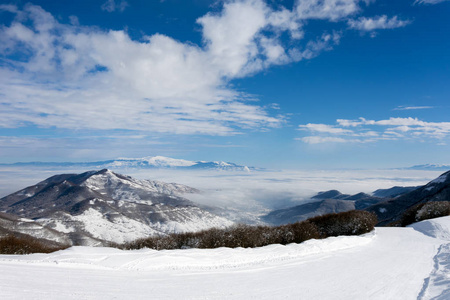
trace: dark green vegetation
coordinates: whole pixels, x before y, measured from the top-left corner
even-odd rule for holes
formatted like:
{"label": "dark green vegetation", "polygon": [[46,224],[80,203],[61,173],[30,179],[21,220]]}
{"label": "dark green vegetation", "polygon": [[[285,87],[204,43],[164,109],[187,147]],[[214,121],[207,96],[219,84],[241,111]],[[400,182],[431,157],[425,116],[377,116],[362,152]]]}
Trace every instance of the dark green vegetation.
{"label": "dark green vegetation", "polygon": [[154,236],[117,246],[122,249],[139,249],[144,247],[157,250],[196,248],[203,248],[207,249],[212,248],[227,247],[232,248],[241,247],[245,248],[252,247],[259,247],[274,244],[279,244],[300,243],[306,240],[324,238],[332,236],[345,235],[357,235],[369,232],[374,229],[377,220],[374,214],[362,211],[351,211],[347,212],[330,214],[291,224],[273,227],[267,226],[253,226],[240,224],[224,229],[220,229],[214,228],[194,233],[171,234],[166,236]]}

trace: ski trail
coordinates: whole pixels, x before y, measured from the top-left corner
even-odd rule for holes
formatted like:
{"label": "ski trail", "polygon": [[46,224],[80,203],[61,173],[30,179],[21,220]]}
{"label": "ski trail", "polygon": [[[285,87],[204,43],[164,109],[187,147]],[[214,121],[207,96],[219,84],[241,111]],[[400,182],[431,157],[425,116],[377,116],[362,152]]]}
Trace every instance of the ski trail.
{"label": "ski trail", "polygon": [[424,283],[422,289],[419,294],[417,298],[419,300],[426,300],[430,299],[437,300],[443,300],[450,299],[450,243],[440,245],[437,253],[433,259],[434,261],[434,266],[430,276],[424,279]]}

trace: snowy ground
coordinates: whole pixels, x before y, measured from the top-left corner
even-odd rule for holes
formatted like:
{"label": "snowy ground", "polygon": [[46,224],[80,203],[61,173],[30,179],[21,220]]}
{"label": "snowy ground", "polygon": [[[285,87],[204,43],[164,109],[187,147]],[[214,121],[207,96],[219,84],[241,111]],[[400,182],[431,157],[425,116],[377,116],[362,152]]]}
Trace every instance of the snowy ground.
{"label": "snowy ground", "polygon": [[287,246],[275,245],[253,249],[233,249],[223,248],[211,250],[192,249],[188,250],[157,251],[151,250],[124,251],[108,248],[75,247],[51,254],[37,254],[25,256],[0,255],[0,299],[228,299],[432,299],[450,299],[450,216],[419,223],[409,228],[378,228],[372,233],[357,237],[340,237],[323,240],[312,240],[302,244],[292,244]]}

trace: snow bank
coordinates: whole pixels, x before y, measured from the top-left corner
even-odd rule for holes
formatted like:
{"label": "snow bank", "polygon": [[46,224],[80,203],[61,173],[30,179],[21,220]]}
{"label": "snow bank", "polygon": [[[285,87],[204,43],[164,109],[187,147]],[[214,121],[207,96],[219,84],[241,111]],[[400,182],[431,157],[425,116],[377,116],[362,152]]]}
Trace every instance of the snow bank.
{"label": "snow bank", "polygon": [[424,279],[424,284],[420,293],[418,299],[443,299],[441,300],[450,299],[450,221],[450,217],[443,217],[439,218],[427,220],[410,225],[414,229],[426,235],[443,241],[444,242],[439,248],[433,259],[433,267],[429,277]]}
{"label": "snow bank", "polygon": [[423,221],[413,224],[409,226],[422,233],[431,237],[437,238],[443,240],[450,241],[450,217],[440,217],[442,218],[437,218]]}
{"label": "snow bank", "polygon": [[244,268],[293,260],[310,255],[330,253],[337,251],[365,245],[371,242],[375,236],[374,232],[361,236],[332,237],[324,240],[310,240],[301,244],[273,245],[257,248],[239,248],[233,249],[229,248],[207,249],[168,250],[158,251],[150,249],[130,250],[121,250],[113,248],[72,247],[68,249],[49,254],[37,254],[26,256],[0,256],[0,261],[11,261],[41,264],[57,264],[74,266],[82,268],[86,266],[104,268],[134,270],[145,270],[149,271],[160,270],[218,270]]}
{"label": "snow bank", "polygon": [[360,236],[330,238],[323,240],[311,240],[301,244],[275,245],[252,249],[235,249],[223,248],[208,250],[197,249],[158,251],[146,249],[127,251],[109,248],[74,247],[50,254],[37,254],[25,256],[14,256],[0,255],[0,299],[7,299],[150,299],[281,299],[423,299],[446,299],[450,293],[448,280],[450,248],[448,241],[442,238],[447,235],[450,222],[450,217],[414,224],[411,228],[376,228],[375,232]]}

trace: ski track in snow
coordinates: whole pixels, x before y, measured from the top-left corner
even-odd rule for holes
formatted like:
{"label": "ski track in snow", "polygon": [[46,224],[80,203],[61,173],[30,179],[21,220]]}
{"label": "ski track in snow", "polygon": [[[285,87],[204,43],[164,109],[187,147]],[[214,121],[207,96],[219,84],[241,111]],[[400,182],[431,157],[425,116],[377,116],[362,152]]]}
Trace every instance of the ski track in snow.
{"label": "ski track in snow", "polygon": [[418,300],[434,299],[439,300],[443,300],[450,299],[450,243],[440,246],[437,254],[434,258],[434,266],[432,271],[429,277],[424,280],[424,284],[422,289],[419,295]]}
{"label": "ski track in snow", "polygon": [[450,299],[450,242],[450,222],[443,222],[441,221],[447,218],[439,218],[439,221],[435,220],[430,220],[411,225],[414,229],[427,235],[446,242],[441,245],[433,259],[434,265],[429,277],[425,278],[422,289],[417,299],[420,300],[429,300],[427,299],[443,300]]}
{"label": "ski track in snow", "polygon": [[74,247],[50,254],[37,254],[22,256],[0,255],[0,298],[5,299],[334,299],[449,299],[450,291],[449,273],[450,265],[450,216],[415,224],[409,228],[378,228],[373,232],[362,236],[338,237],[321,240],[311,240],[301,244],[275,245],[252,249],[234,249],[224,248],[205,250],[198,249],[157,251],[146,249],[127,251],[109,248]]}

